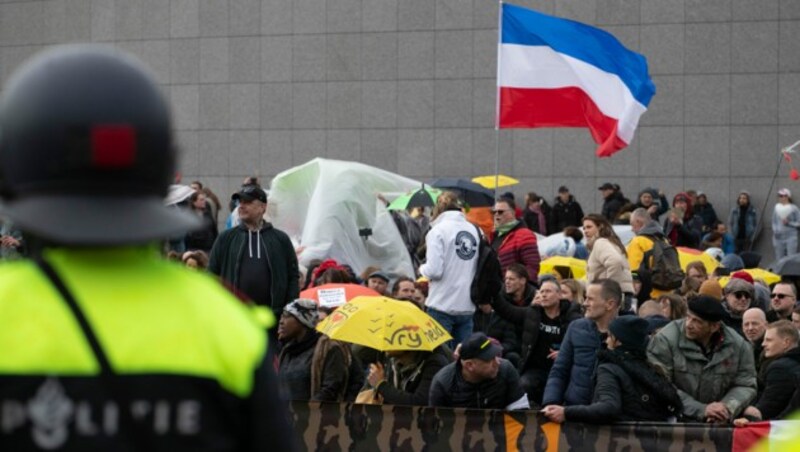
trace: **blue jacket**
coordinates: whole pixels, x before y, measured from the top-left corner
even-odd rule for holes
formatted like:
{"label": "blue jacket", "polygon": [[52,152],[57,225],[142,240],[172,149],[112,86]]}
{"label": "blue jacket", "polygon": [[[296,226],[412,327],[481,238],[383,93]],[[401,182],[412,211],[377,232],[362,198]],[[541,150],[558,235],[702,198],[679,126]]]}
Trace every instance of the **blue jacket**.
{"label": "blue jacket", "polygon": [[593,379],[597,361],[597,353],[602,347],[601,337],[596,325],[591,319],[583,318],[570,323],[561,345],[559,353],[549,375],[543,397],[543,405],[587,405],[591,403],[594,384]]}
{"label": "blue jacket", "polygon": [[[756,210],[753,206],[749,206],[746,212],[745,233],[746,239],[753,240],[756,234],[757,223],[758,219]],[[740,212],[739,206],[737,204],[730,212],[728,224],[730,233],[735,240],[738,235],[738,223]]]}

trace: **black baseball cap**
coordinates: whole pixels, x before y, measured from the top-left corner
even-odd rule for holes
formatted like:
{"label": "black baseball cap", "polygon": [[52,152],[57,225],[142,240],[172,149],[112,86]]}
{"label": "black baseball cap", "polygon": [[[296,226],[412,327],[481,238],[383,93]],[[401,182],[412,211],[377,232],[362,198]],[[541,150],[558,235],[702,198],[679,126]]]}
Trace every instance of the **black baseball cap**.
{"label": "black baseball cap", "polygon": [[483,333],[478,332],[473,334],[461,344],[460,356],[460,360],[477,359],[484,361],[489,361],[499,356],[502,351],[502,347],[490,339]]}
{"label": "black baseball cap", "polygon": [[263,189],[256,185],[246,185],[241,188],[239,192],[233,194],[232,197],[233,200],[242,200],[247,201],[258,200],[264,203],[268,202],[267,201],[267,194]]}
{"label": "black baseball cap", "polygon": [[375,271],[368,276],[368,280],[372,278],[378,278],[383,280],[388,283],[389,281],[390,283],[390,278],[384,272],[380,271]]}
{"label": "black baseball cap", "polygon": [[598,190],[605,190],[609,189],[614,190],[615,188],[616,187],[612,184],[608,182],[605,183],[599,187],[598,186]]}
{"label": "black baseball cap", "polygon": [[558,188],[558,193],[562,193],[569,192],[569,189],[565,186],[563,185]]}

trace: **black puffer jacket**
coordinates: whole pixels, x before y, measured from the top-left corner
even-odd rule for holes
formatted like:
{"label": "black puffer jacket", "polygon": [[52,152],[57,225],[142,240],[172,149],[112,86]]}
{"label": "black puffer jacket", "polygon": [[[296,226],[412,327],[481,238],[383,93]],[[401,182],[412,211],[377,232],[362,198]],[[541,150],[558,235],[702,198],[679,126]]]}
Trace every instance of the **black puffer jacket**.
{"label": "black puffer jacket", "polygon": [[561,201],[560,197],[556,197],[554,203],[550,216],[549,234],[561,232],[568,226],[580,227],[584,216],[584,213],[581,206],[571,194],[566,203]]}
{"label": "black puffer jacket", "polygon": [[462,375],[462,369],[460,361],[456,361],[444,367],[435,375],[430,389],[429,406],[444,407],[455,407],[489,409],[503,409],[524,397],[525,393],[520,386],[519,375],[511,363],[506,360],[501,360],[498,373],[495,378],[475,384],[465,381]]}
{"label": "black puffer jacket", "polygon": [[[541,320],[545,310],[539,306],[529,306],[519,307],[502,300],[494,300],[493,307],[496,313],[506,320],[520,328],[522,332],[521,341],[521,358],[518,365],[520,371],[526,369],[527,362],[533,350],[539,334]],[[562,336],[566,333],[567,327],[569,323],[582,317],[579,306],[566,300],[561,300],[559,305]]]}
{"label": "black puffer jacket", "polygon": [[799,407],[790,405],[799,402],[796,397],[791,397],[798,389],[798,376],[800,376],[800,348],[796,347],[790,350],[770,363],[766,370],[764,390],[755,406],[761,413],[764,420],[780,419],[780,414],[784,413],[788,414]]}
{"label": "black puffer jacket", "polygon": [[647,361],[645,357],[623,352],[618,349],[598,351],[598,364],[593,400],[592,404],[567,406],[564,413],[566,421],[605,424],[610,422],[631,421],[647,421],[664,422],[670,418],[679,416],[682,410],[682,404],[676,388],[669,381],[666,377],[656,371]]}

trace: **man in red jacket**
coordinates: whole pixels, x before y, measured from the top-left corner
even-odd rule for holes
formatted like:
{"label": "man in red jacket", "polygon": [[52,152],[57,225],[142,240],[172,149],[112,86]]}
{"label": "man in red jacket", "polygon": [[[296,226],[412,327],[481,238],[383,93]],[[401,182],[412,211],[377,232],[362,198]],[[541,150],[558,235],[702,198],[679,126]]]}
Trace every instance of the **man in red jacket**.
{"label": "man in red jacket", "polygon": [[493,210],[495,229],[492,245],[497,252],[503,273],[512,263],[519,263],[525,266],[530,276],[531,281],[536,282],[538,278],[540,259],[536,235],[515,217],[515,205],[513,199],[501,198],[496,202]]}

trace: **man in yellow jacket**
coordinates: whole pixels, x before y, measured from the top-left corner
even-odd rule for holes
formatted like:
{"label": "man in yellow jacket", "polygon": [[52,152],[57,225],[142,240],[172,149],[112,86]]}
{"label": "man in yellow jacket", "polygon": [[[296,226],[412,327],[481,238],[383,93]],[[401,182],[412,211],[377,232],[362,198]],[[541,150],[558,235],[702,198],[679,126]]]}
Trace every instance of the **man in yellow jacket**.
{"label": "man in yellow jacket", "polygon": [[[652,220],[646,209],[642,208],[637,208],[631,213],[630,222],[633,232],[637,234],[629,243],[626,249],[631,272],[638,272],[642,265],[646,253],[654,248],[654,240],[664,240],[663,232],[660,226],[656,221]],[[653,288],[647,278],[640,274],[642,285],[637,297],[639,305],[650,299],[656,299],[661,295],[671,291]],[[652,263],[648,263],[644,266],[649,268]]]}

